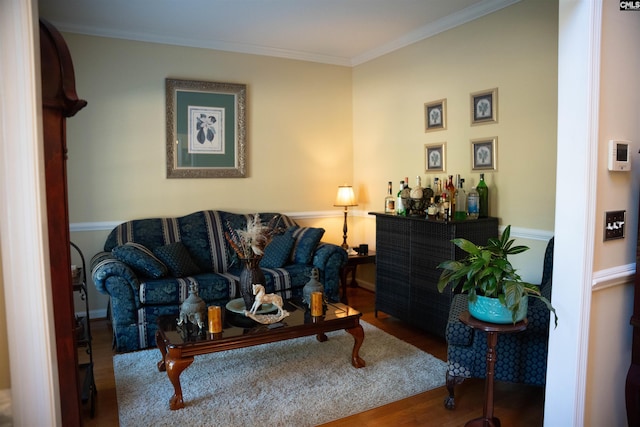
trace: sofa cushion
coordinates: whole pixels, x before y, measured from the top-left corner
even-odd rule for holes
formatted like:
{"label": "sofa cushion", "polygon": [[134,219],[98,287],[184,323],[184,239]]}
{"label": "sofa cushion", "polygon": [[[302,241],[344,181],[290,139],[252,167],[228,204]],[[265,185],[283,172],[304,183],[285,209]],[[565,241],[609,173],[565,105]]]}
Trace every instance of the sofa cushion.
{"label": "sofa cushion", "polygon": [[275,235],[265,249],[263,257],[260,262],[260,267],[265,268],[280,268],[286,264],[290,256],[292,248],[294,244],[294,239],[292,233],[284,233],[279,235]]}
{"label": "sofa cushion", "polygon": [[145,306],[156,305],[160,306],[172,304],[177,306],[183,302],[188,296],[189,289],[192,284],[196,285],[198,290],[198,296],[209,304],[215,302],[226,302],[236,293],[236,280],[232,275],[214,273],[208,272],[182,278],[168,277],[160,279],[148,280],[141,283],[139,290],[140,303]]}
{"label": "sofa cushion", "polygon": [[112,253],[113,257],[129,266],[137,273],[146,277],[158,279],[167,275],[168,271],[167,266],[153,254],[151,250],[140,244],[128,242],[112,249]]}
{"label": "sofa cushion", "polygon": [[200,272],[200,268],[198,266],[193,260],[187,248],[180,242],[175,242],[167,245],[155,248],[153,252],[159,259],[165,263],[174,277],[183,277],[196,274]]}
{"label": "sofa cushion", "polygon": [[288,228],[287,233],[292,233],[294,240],[294,246],[291,257],[291,262],[298,264],[309,264],[312,262],[313,254],[325,231],[323,228],[297,227]]}

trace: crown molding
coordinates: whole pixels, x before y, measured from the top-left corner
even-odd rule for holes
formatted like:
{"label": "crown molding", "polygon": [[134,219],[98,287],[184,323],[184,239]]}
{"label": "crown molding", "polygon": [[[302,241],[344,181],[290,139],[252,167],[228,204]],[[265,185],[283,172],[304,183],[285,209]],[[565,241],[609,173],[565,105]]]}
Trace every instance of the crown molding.
{"label": "crown molding", "polygon": [[469,22],[512,5],[522,0],[490,0],[488,1],[479,3],[452,14],[435,22],[431,23],[411,32],[400,38],[364,53],[353,58],[351,65],[354,66],[359,65],[394,51],[438,34]]}
{"label": "crown molding", "polygon": [[351,67],[351,59],[342,57],[316,54],[292,50],[274,48],[249,44],[214,41],[205,41],[197,39],[175,37],[167,35],[152,35],[144,33],[117,31],[103,28],[69,24],[57,21],[52,21],[53,25],[63,32],[110,38],[117,39],[197,48],[247,54],[266,56],[343,66]]}
{"label": "crown molding", "polygon": [[474,5],[434,22],[419,28],[393,41],[351,58],[328,55],[249,44],[175,37],[168,35],[152,35],[140,32],[120,31],[91,26],[78,25],[52,20],[52,24],[63,32],[118,39],[206,49],[265,56],[351,67],[362,64],[394,51],[484,16],[514,4],[522,0],[487,0]]}

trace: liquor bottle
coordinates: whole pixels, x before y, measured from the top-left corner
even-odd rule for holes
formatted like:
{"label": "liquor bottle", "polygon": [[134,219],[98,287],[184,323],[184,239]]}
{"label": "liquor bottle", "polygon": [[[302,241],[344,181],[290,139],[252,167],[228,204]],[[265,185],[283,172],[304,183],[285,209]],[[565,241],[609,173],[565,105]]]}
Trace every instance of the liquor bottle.
{"label": "liquor bottle", "polygon": [[404,183],[404,187],[400,190],[402,190],[402,196],[404,199],[408,199],[412,196],[410,196],[411,189],[408,184],[408,177],[405,177]]}
{"label": "liquor bottle", "polygon": [[471,191],[469,193],[467,198],[467,202],[468,218],[471,219],[477,219],[479,215],[479,195],[477,191],[476,192],[476,187],[472,187]]}
{"label": "liquor bottle", "polygon": [[480,173],[480,180],[477,186],[477,190],[479,197],[479,218],[488,218],[489,199],[488,188],[484,180],[484,173]]}
{"label": "liquor bottle", "polygon": [[450,208],[452,212],[455,212],[456,192],[456,188],[453,182],[453,175],[449,175],[449,180],[447,183],[446,187],[447,197],[448,199],[450,204]]}
{"label": "liquor bottle", "polygon": [[427,200],[431,200],[435,195],[434,191],[429,183],[428,182],[426,188],[423,189],[423,197]]}
{"label": "liquor bottle", "polygon": [[387,197],[386,195],[385,200],[385,208],[384,212],[388,214],[395,214],[395,199],[392,193],[392,183],[390,180],[388,183]]}
{"label": "liquor bottle", "polygon": [[444,192],[443,192],[440,199],[440,219],[446,222],[449,220],[450,212],[450,202],[448,198],[448,193]]}
{"label": "liquor bottle", "polygon": [[404,188],[405,184],[404,181],[400,181],[400,188],[397,194],[397,199],[395,209],[396,207],[396,215],[402,216],[406,216],[406,211],[402,198],[402,192]]}
{"label": "liquor bottle", "polygon": [[421,177],[417,175],[416,180],[416,186],[411,189],[410,192],[410,197],[413,199],[422,199],[423,195],[423,189],[421,186]]}
{"label": "liquor bottle", "polygon": [[463,188],[464,179],[460,178],[458,174],[458,188],[456,194],[456,199],[454,216],[454,220],[461,221],[466,220],[467,216],[467,207],[466,209],[467,201],[467,197],[465,192]]}
{"label": "liquor bottle", "polygon": [[439,203],[440,196],[442,192],[440,184],[439,179],[438,177],[434,177],[433,182],[433,188],[435,200],[436,204],[440,204]]}
{"label": "liquor bottle", "polygon": [[438,208],[436,204],[434,197],[430,197],[430,201],[429,205],[427,209],[427,218],[432,220],[436,220]]}

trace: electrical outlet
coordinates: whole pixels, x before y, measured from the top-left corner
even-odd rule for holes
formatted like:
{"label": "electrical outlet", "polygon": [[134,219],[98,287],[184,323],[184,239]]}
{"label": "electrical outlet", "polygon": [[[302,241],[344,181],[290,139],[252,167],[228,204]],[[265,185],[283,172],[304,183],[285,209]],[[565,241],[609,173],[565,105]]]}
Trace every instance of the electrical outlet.
{"label": "electrical outlet", "polygon": [[611,211],[605,212],[605,220],[604,237],[604,241],[624,238],[624,233],[625,219],[626,211],[622,210],[623,211]]}

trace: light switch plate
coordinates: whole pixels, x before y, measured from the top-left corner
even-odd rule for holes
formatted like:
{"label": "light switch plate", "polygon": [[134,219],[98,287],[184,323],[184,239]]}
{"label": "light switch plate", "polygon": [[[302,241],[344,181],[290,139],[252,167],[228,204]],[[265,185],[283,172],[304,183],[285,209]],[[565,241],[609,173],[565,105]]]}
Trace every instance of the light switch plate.
{"label": "light switch plate", "polygon": [[622,210],[623,211],[609,211],[605,212],[604,237],[604,241],[624,238],[625,223],[626,211]]}

